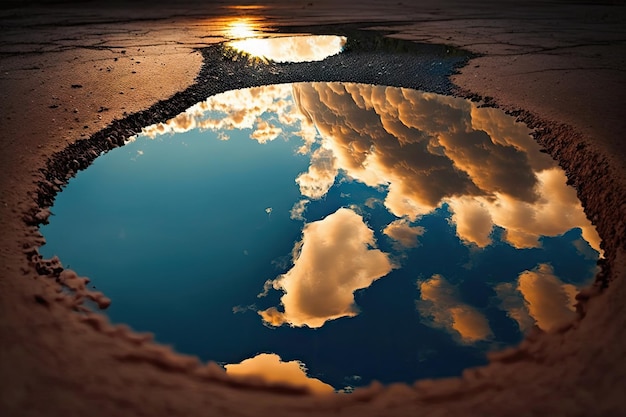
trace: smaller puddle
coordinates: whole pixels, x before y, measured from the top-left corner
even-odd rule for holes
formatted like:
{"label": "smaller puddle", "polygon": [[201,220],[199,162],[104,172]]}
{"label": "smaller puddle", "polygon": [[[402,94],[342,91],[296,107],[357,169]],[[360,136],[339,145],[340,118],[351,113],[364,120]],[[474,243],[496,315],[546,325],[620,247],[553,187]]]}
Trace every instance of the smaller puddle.
{"label": "smaller puddle", "polygon": [[261,59],[281,63],[293,62],[292,63],[320,61],[330,56],[340,53],[345,45],[347,38],[342,36],[328,35],[308,35],[304,36],[290,36],[266,38],[257,37],[244,39],[240,39],[228,42],[225,45],[242,53]]}
{"label": "smaller puddle", "polygon": [[503,113],[462,99],[403,88],[347,83],[300,83],[267,86],[227,92],[206,99],[169,121],[146,127],[141,135],[96,160],[92,166],[77,175],[56,199],[49,225],[40,228],[48,243],[40,251],[46,256],[58,255],[65,266],[91,278],[93,285],[113,300],[106,313],[114,323],[127,323],[137,330],[154,332],[158,341],[172,345],[179,351],[220,363],[231,374],[263,373],[271,381],[306,385],[316,392],[348,391],[376,380],[386,383],[458,375],[467,367],[485,364],[487,351],[515,345],[533,325],[547,331],[574,318],[574,294],[594,277],[600,240],[560,167],[532,140],[529,129]]}

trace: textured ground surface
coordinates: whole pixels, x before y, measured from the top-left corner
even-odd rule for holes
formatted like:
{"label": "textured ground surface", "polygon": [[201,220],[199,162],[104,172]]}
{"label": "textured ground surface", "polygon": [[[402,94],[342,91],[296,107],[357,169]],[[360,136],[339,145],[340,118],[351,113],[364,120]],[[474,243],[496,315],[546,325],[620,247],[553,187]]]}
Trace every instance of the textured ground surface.
{"label": "textured ground surface", "polygon": [[[189,0],[180,5],[102,7],[95,3],[0,9],[0,138],[0,414],[9,416],[68,415],[330,415],[554,415],[625,415],[622,395],[626,385],[625,286],[626,148],[622,143],[626,124],[623,107],[626,96],[626,8],[620,3],[596,5],[579,2],[474,2],[472,8],[460,1],[388,2],[360,1],[270,2],[271,8],[227,8]],[[455,45],[480,54],[452,78],[460,94],[490,96],[499,107],[520,113],[520,117],[539,129],[537,139],[565,168],[605,242],[607,261],[596,287],[581,296],[581,321],[555,334],[535,334],[518,348],[495,356],[489,367],[467,371],[463,378],[386,387],[373,386],[346,397],[303,397],[291,391],[238,387],[214,369],[145,342],[144,338],[69,311],[66,302],[56,302],[58,283],[41,275],[55,268],[37,261],[32,248],[38,246],[36,228],[25,224],[36,211],[34,195],[49,157],[80,139],[93,135],[115,120],[140,111],[193,85],[202,65],[202,55],[193,49],[222,40],[228,16],[265,16],[264,25],[307,25],[371,21],[371,27],[393,29],[393,36],[416,41]],[[67,283],[80,286],[80,282],[68,278]]]}

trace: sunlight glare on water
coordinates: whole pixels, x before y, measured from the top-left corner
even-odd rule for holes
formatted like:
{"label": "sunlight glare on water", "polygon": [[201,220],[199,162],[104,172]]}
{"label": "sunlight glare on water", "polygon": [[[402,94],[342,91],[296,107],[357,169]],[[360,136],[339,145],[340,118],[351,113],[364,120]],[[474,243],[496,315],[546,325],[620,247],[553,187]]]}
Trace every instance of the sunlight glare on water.
{"label": "sunlight glare on water", "polygon": [[230,39],[236,39],[249,38],[262,35],[263,34],[261,30],[257,21],[251,18],[238,18],[227,22],[225,29],[225,36]]}

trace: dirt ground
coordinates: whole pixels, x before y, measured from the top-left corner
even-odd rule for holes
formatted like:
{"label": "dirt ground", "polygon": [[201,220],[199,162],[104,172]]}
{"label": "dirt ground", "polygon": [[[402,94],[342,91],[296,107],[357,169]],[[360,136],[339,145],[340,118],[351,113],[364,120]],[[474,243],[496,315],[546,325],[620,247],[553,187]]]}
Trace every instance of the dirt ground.
{"label": "dirt ground", "polygon": [[[5,2],[0,8],[0,169],[0,416],[236,415],[334,415],[437,416],[533,415],[608,416],[626,415],[626,335],[625,286],[626,256],[626,147],[623,143],[626,126],[626,7],[623,2],[541,1],[443,1],[251,1],[245,8],[232,1],[216,3],[189,0],[169,3],[89,2]],[[192,84],[201,67],[203,57],[194,49],[224,40],[234,18],[247,18],[263,27],[359,22],[393,31],[392,36],[410,40],[459,46],[480,54],[452,78],[460,94],[485,96],[538,129],[537,139],[564,168],[604,241],[606,260],[595,285],[579,295],[581,320],[550,334],[533,333],[520,347],[493,355],[490,366],[464,372],[464,377],[385,387],[374,385],[347,396],[314,397],[281,387],[243,386],[226,378],[214,365],[199,364],[195,358],[180,356],[123,327],[112,327],[98,316],[75,314],[67,300],[60,300],[58,283],[41,275],[56,267],[37,261],[36,249],[42,242],[31,215],[37,214],[35,197],[42,168],[52,154],[105,128],[108,124],[168,98]]]}

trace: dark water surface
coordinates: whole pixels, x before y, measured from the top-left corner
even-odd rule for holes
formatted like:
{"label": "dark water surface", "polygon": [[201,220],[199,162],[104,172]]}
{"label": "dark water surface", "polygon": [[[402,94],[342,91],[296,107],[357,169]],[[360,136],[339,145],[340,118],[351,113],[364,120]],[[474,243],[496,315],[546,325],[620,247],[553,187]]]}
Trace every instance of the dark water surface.
{"label": "dark water surface", "polygon": [[349,389],[377,380],[385,383],[457,375],[467,367],[486,364],[485,352],[518,343],[525,332],[534,326],[548,330],[574,318],[573,302],[576,290],[593,279],[600,241],[561,169],[532,140],[529,129],[500,111],[457,98],[401,88],[347,83],[298,83],[251,88],[213,96],[166,123],[150,126],[126,145],[98,158],[88,170],[79,173],[56,199],[50,224],[41,228],[48,243],[40,251],[46,256],[59,255],[65,266],[91,278],[94,285],[114,301],[105,313],[116,323],[127,323],[136,330],[153,332],[159,342],[173,345],[178,351],[223,364],[231,373],[268,372],[275,378],[309,383],[316,391]]}

